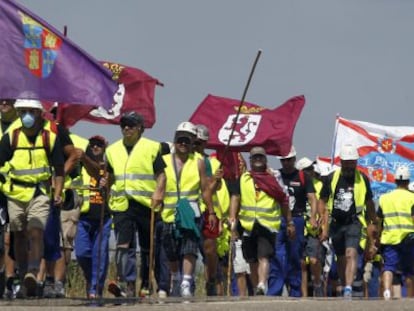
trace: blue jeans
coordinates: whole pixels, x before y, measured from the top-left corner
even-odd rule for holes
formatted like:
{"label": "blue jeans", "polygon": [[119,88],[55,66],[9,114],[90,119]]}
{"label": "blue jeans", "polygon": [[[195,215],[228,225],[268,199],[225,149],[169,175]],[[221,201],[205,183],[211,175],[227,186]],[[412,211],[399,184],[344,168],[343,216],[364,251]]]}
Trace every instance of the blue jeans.
{"label": "blue jeans", "polygon": [[[102,238],[99,237],[100,224],[100,220],[90,220],[81,216],[78,225],[77,234],[75,240],[75,253],[79,264],[83,271],[87,284],[89,283],[88,294],[93,294],[101,296],[103,291],[105,279],[106,279],[109,262],[109,240],[112,222],[111,218],[105,219],[102,230]],[[101,243],[99,248],[99,241],[101,238]]]}

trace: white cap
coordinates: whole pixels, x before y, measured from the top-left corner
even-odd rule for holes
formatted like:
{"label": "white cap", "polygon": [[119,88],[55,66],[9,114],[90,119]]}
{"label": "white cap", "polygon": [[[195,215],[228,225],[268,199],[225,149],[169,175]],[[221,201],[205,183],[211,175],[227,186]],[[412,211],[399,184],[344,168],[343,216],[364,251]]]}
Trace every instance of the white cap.
{"label": "white cap", "polygon": [[301,170],[302,170],[311,166],[313,166],[314,163],[315,162],[306,157],[304,157],[297,161],[295,165],[296,169]]}
{"label": "white cap", "polygon": [[204,125],[202,124],[198,124],[197,126],[196,124],[197,134],[197,138],[204,141],[208,141],[209,139],[209,132],[208,128]]}
{"label": "white cap", "polygon": [[359,159],[359,155],[357,149],[354,145],[350,144],[346,144],[341,147],[340,155],[340,159],[343,160],[357,160]]}
{"label": "white cap", "polygon": [[296,156],[296,151],[293,145],[292,146],[290,152],[285,156],[280,156],[277,158],[282,159],[288,159]]}
{"label": "white cap", "polygon": [[394,177],[396,181],[398,180],[402,181],[406,180],[410,180],[410,172],[407,166],[399,166],[396,170],[394,176]]}
{"label": "white cap", "polygon": [[187,121],[183,122],[181,122],[178,126],[176,130],[176,132],[180,131],[181,132],[185,132],[190,133],[194,135],[197,135],[197,130],[196,126],[192,123]]}
{"label": "white cap", "polygon": [[41,102],[39,100],[31,99],[17,99],[14,105],[15,108],[33,108],[43,110],[43,106]]}
{"label": "white cap", "polygon": [[410,182],[412,183],[409,183],[408,188],[409,191],[414,192],[414,182]]}

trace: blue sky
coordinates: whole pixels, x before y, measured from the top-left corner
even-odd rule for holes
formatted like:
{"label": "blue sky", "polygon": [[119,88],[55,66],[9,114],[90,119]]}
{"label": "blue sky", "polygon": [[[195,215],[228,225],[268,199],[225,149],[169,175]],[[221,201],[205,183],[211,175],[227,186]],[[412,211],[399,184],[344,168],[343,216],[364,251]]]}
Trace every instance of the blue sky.
{"label": "blue sky", "polygon": [[[413,125],[413,100],[414,48],[412,31],[414,27],[414,0],[255,0],[211,0],[207,1],[185,0],[164,1],[156,0],[20,0],[22,4],[57,28],[68,27],[68,37],[97,59],[118,62],[144,70],[164,83],[165,87],[156,89],[157,123],[144,134],[158,140],[171,140],[177,124],[187,119],[208,93],[237,99],[241,97],[252,64],[258,49],[264,50],[255,72],[246,100],[267,107],[276,107],[292,96],[304,94],[307,101],[296,128],[294,142],[299,156],[330,155],[336,114],[347,118],[389,125]],[[104,135],[112,142],[122,136],[117,126],[99,126],[91,123],[81,122],[73,128],[74,132],[87,137],[99,133]],[[278,160],[272,159],[274,167],[279,165]]]}

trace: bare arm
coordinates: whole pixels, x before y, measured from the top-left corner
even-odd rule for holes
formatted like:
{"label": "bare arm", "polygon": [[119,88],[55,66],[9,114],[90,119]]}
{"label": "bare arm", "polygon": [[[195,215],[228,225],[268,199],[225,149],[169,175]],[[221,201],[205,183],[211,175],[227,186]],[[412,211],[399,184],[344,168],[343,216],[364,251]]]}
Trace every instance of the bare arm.
{"label": "bare arm", "polygon": [[166,185],[166,176],[164,171],[162,171],[155,176],[156,182],[156,187],[151,199],[151,208],[156,209],[161,206],[164,198]]}

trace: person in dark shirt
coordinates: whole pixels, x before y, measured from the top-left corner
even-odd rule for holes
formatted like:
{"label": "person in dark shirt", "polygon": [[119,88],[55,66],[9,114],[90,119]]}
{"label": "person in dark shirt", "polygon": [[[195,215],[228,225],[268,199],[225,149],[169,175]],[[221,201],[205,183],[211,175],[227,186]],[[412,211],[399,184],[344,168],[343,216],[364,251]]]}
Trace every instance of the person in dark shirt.
{"label": "person in dark shirt", "polygon": [[141,260],[141,292],[146,294],[150,286],[149,281],[149,255],[151,234],[150,233],[151,209],[162,207],[166,180],[164,169],[166,166],[161,155],[161,147],[160,143],[153,141],[142,136],[144,129],[144,121],[142,116],[133,111],[129,111],[122,115],[120,122],[123,138],[112,144],[106,149],[107,169],[111,184],[111,192],[110,207],[112,211],[116,238],[116,258],[118,282],[110,282],[107,289],[116,296],[134,297],[136,293],[135,285],[137,276],[136,269],[136,233],[138,232]]}
{"label": "person in dark shirt", "polygon": [[344,298],[352,298],[352,284],[355,278],[357,268],[358,254],[358,249],[361,237],[361,231],[366,222],[368,222],[368,245],[374,245],[374,235],[376,231],[376,218],[372,192],[370,187],[370,183],[366,175],[357,170],[357,162],[359,155],[356,147],[350,144],[343,145],[340,152],[341,168],[333,172],[328,176],[323,185],[318,203],[318,210],[324,212],[324,224],[322,227],[322,234],[321,241],[330,237],[337,257],[338,273],[344,289]]}
{"label": "person in dark shirt", "polygon": [[108,193],[104,185],[106,164],[104,160],[104,154],[107,143],[105,139],[101,136],[94,136],[89,139],[89,143],[86,150],[86,154],[92,159],[100,165],[101,169],[101,178],[97,179],[93,176],[90,176],[85,168],[82,169],[82,177],[85,185],[89,185],[89,189],[82,189],[83,199],[83,204],[81,207],[81,213],[78,224],[78,228],[75,240],[75,251],[77,260],[84,274],[86,282],[86,288],[87,298],[93,299],[102,296],[109,263],[109,240],[112,222],[108,205]]}
{"label": "person in dark shirt", "polygon": [[310,206],[310,217],[309,221],[312,227],[316,228],[318,225],[316,220],[317,210],[317,203],[314,186],[311,178],[307,175],[295,168],[296,156],[296,151],[293,145],[289,155],[279,157],[282,167],[279,171],[281,178],[289,196],[289,205],[292,215],[292,222],[296,230],[296,234],[295,239],[289,239],[286,233],[289,224],[282,219],[281,229],[277,237],[275,251],[275,255],[272,259],[270,265],[269,284],[268,295],[281,295],[285,284],[288,288],[289,296],[294,297],[302,297],[302,292],[301,288],[302,284],[302,261],[304,252],[305,240],[304,236],[306,207],[308,202]]}

